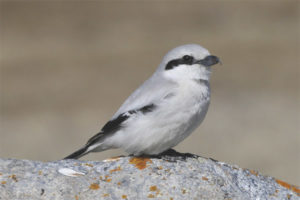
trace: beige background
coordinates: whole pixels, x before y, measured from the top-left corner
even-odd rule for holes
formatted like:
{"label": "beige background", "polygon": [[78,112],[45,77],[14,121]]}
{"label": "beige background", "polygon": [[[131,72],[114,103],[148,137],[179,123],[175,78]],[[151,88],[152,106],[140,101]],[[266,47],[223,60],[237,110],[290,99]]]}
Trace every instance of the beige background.
{"label": "beige background", "polygon": [[[299,1],[167,1],[121,2],[98,1],[82,2],[20,1],[2,2],[0,23],[1,45],[1,108],[0,157],[30,159],[47,161],[60,159],[75,150],[86,142],[89,137],[96,133],[113,114],[130,93],[152,74],[164,54],[172,48],[182,44],[191,43],[201,44],[222,59],[223,65],[214,67],[212,78],[212,102],[206,119],[193,135],[176,147],[178,151],[194,153],[247,168],[258,170],[264,174],[274,176],[294,184],[300,184],[299,165],[300,150],[299,125],[300,121],[299,98]],[[90,155],[82,158],[99,160],[124,153],[116,150]]]}

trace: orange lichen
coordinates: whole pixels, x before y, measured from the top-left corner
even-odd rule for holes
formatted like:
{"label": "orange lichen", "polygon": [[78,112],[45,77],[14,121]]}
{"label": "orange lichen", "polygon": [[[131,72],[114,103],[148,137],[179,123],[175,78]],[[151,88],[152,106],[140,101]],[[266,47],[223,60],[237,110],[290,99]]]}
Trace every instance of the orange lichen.
{"label": "orange lichen", "polygon": [[9,178],[11,178],[16,182],[18,182],[16,175],[12,174],[14,175],[9,176]]}
{"label": "orange lichen", "polygon": [[146,197],[150,198],[154,198],[156,197],[152,194],[150,194]]}
{"label": "orange lichen", "polygon": [[140,157],[134,157],[132,158],[131,158],[129,162],[130,164],[134,164],[136,168],[140,169],[141,170],[145,169],[147,166],[147,162],[152,163],[152,160],[148,158]]}
{"label": "orange lichen", "polygon": [[155,193],[156,196],[160,194],[160,190],[156,187],[158,186],[152,185],[154,186],[150,186],[149,190],[152,192],[156,192]]}
{"label": "orange lichen", "polygon": [[208,178],[204,176],[203,175],[202,180],[208,181]]}
{"label": "orange lichen", "polygon": [[6,184],[7,182],[6,181],[2,181],[1,184]]}
{"label": "orange lichen", "polygon": [[40,169],[38,172],[39,175],[42,175],[42,171]]}
{"label": "orange lichen", "polygon": [[249,170],[250,173],[256,176],[258,176],[258,172],[254,170]]}
{"label": "orange lichen", "polygon": [[127,199],[127,195],[122,195],[122,199]]}
{"label": "orange lichen", "polygon": [[[104,181],[109,182],[111,182],[112,179],[108,177],[111,177],[108,175],[106,175],[104,179]],[[101,176],[100,178],[102,180],[103,180]]]}
{"label": "orange lichen", "polygon": [[99,184],[95,183],[93,183],[88,187],[93,190],[98,190],[100,188]]}
{"label": "orange lichen", "polygon": [[116,184],[120,186],[121,184],[121,182],[119,182]]}
{"label": "orange lichen", "polygon": [[93,165],[88,163],[85,163],[86,166],[93,167]]}
{"label": "orange lichen", "polygon": [[295,192],[295,194],[296,192],[299,197],[300,193],[300,189],[296,186],[292,185],[278,179],[275,179],[277,183],[283,187],[284,187]]}
{"label": "orange lichen", "polygon": [[156,191],[157,189],[157,187],[155,186],[150,186],[149,190],[152,191]]}
{"label": "orange lichen", "polygon": [[79,200],[79,199],[78,195],[75,195],[75,200]]}
{"label": "orange lichen", "polygon": [[290,190],[291,189],[291,185],[283,181],[276,179],[276,182],[280,185]]}
{"label": "orange lichen", "polygon": [[159,166],[158,169],[161,170],[164,168],[161,166]]}
{"label": "orange lichen", "polygon": [[112,173],[118,171],[122,170],[121,169],[121,167],[119,166],[115,169],[113,169],[108,172]]}
{"label": "orange lichen", "polygon": [[173,200],[172,196],[171,198],[170,196],[170,200]]}
{"label": "orange lichen", "polygon": [[292,186],[292,190],[296,193],[297,193],[298,196],[300,196],[300,191],[299,187],[295,186]]}
{"label": "orange lichen", "polygon": [[277,196],[277,194],[279,191],[277,188],[274,193],[269,195],[270,196],[278,197]]}
{"label": "orange lichen", "polygon": [[106,193],[101,196],[105,197],[108,197],[109,195],[110,194]]}

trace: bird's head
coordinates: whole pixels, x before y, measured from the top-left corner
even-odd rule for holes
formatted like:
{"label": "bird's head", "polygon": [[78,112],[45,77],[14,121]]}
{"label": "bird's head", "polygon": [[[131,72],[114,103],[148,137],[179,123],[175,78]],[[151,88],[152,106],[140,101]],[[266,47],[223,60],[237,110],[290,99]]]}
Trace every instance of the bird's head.
{"label": "bird's head", "polygon": [[220,62],[219,58],[215,56],[210,54],[208,50],[199,45],[195,44],[186,44],[188,45],[183,45],[175,48],[168,52],[163,59],[157,71],[159,73],[163,75],[164,77],[173,81],[181,81],[194,79],[197,80],[201,79],[205,80],[209,80],[211,71],[211,66],[216,64]]}

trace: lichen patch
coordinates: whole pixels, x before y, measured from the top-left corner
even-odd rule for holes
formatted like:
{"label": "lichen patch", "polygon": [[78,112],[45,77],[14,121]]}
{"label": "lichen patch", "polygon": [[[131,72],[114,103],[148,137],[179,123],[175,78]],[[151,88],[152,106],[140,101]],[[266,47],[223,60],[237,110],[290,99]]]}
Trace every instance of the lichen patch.
{"label": "lichen patch", "polygon": [[89,187],[89,189],[93,190],[97,190],[101,188],[100,187],[99,184],[95,183],[92,183]]}
{"label": "lichen patch", "polygon": [[258,172],[254,170],[249,170],[250,173],[256,176],[258,176]]}
{"label": "lichen patch", "polygon": [[109,178],[110,176],[109,175],[105,175],[105,176],[104,180],[101,175],[100,177],[100,180],[108,182],[111,182],[112,180],[113,179]]}
{"label": "lichen patch", "polygon": [[156,191],[157,189],[157,187],[155,186],[150,186],[149,190],[152,191]]}
{"label": "lichen patch", "polygon": [[300,191],[299,187],[295,186],[292,186],[292,192],[293,190],[296,194],[297,193],[298,196],[300,196]]}
{"label": "lichen patch", "polygon": [[89,167],[93,167],[93,165],[88,163],[85,163],[85,165]]}
{"label": "lichen patch", "polygon": [[277,195],[279,191],[277,188],[274,193],[269,195],[270,196],[278,197],[277,196],[279,195]]}
{"label": "lichen patch", "polygon": [[145,169],[148,165],[147,166],[148,161],[150,163],[152,163],[152,160],[148,158],[140,157],[134,157],[132,158],[131,158],[129,162],[130,164],[134,164],[136,168],[140,169],[141,170]]}
{"label": "lichen patch", "polygon": [[299,197],[300,195],[300,189],[298,187],[285,182],[278,179],[275,179],[277,183],[277,184],[282,185],[280,186],[287,188],[285,189],[291,190],[297,194]]}
{"label": "lichen patch", "polygon": [[112,173],[117,171],[121,171],[121,167],[119,166],[115,169],[113,169],[108,172]]}
{"label": "lichen patch", "polygon": [[8,177],[12,179],[16,182],[18,182],[18,180],[15,174],[12,174],[12,175]]}

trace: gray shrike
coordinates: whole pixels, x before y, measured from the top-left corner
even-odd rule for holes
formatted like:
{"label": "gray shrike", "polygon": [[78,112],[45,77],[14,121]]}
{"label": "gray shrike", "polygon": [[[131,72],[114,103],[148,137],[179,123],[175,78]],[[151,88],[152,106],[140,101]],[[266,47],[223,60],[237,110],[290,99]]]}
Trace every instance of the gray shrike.
{"label": "gray shrike", "polygon": [[211,71],[211,66],[220,62],[218,57],[210,54],[208,50],[199,45],[193,44],[187,44],[176,48],[167,53],[153,75],[131,94],[109,121],[105,124],[100,132],[89,139],[85,146],[68,156],[64,159],[76,159],[90,152],[100,152],[108,149],[121,148],[128,153],[136,156],[141,155],[157,155],[175,146],[192,133],[200,124],[203,120],[207,112],[210,101],[210,87],[209,83]]}

